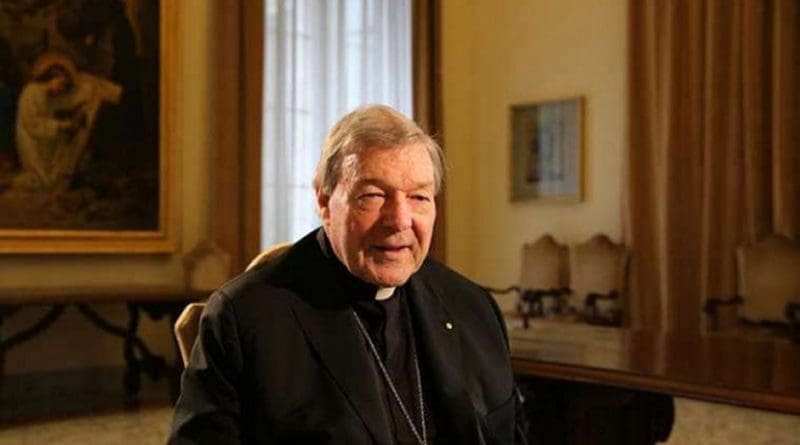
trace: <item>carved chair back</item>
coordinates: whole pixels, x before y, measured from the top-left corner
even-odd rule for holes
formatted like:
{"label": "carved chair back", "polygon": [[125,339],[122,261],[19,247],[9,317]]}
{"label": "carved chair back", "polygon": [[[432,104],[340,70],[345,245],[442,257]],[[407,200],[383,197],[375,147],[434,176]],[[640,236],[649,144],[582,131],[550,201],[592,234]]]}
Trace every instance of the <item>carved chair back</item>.
{"label": "carved chair back", "polygon": [[787,322],[786,313],[787,304],[800,302],[800,243],[779,235],[772,235],[758,243],[737,248],[737,262],[739,282],[739,292],[742,299],[738,316],[749,322]]}
{"label": "carved chair back", "polygon": [[573,246],[570,258],[570,292],[566,299],[566,305],[570,310],[580,313],[590,310],[608,319],[609,323],[618,322],[625,288],[629,257],[628,249],[622,244],[615,243],[603,234],[598,234],[583,243]]}

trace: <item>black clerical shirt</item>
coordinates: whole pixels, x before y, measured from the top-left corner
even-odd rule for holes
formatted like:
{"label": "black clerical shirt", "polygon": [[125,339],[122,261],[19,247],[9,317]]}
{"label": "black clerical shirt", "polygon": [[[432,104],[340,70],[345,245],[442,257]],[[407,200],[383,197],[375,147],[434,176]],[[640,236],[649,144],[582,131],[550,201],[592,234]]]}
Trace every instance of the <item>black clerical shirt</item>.
{"label": "black clerical shirt", "polygon": [[[417,377],[414,361],[416,353],[413,324],[404,290],[402,286],[396,288],[392,296],[382,300],[376,299],[378,288],[353,277],[334,255],[327,239],[323,236],[319,240],[326,255],[341,266],[343,279],[348,280],[347,287],[352,299],[352,307],[362,321],[376,348],[418,432],[422,433],[420,421],[420,406]],[[392,434],[398,444],[414,444],[418,443],[401,409],[379,369],[377,362],[375,368],[379,373],[378,377],[383,384],[382,389],[383,402],[391,416],[393,429]],[[433,415],[433,409],[429,403],[429,392],[425,387],[424,365],[419,363],[424,397],[426,434],[429,444],[434,444],[437,430]],[[370,351],[369,344],[364,346]]]}
{"label": "black clerical shirt", "polygon": [[[414,360],[416,353],[413,330],[404,289],[401,287],[396,289],[392,297],[384,300],[357,300],[353,305],[356,312],[362,320],[385,365],[394,385],[398,392],[417,430],[421,435],[419,390]],[[399,444],[414,444],[418,443],[410,428],[404,415],[384,378],[380,376],[383,383],[383,392],[384,400],[391,415],[394,429],[393,434]],[[426,399],[425,411],[426,417],[426,434],[429,443],[433,443],[435,432],[435,426],[431,418],[431,408]],[[425,392],[423,381],[423,398]]]}

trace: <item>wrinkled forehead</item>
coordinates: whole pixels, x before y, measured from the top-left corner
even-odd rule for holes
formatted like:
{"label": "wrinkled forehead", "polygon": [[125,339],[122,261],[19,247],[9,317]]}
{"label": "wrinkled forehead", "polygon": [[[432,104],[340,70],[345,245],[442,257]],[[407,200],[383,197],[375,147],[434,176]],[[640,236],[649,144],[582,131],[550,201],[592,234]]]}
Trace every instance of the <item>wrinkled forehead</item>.
{"label": "wrinkled forehead", "polygon": [[419,185],[434,185],[435,179],[434,166],[432,158],[424,144],[417,143],[392,147],[384,147],[376,146],[345,155],[342,160],[339,180],[339,184],[350,184],[363,181],[378,182],[392,178],[396,180],[401,177],[405,182]]}

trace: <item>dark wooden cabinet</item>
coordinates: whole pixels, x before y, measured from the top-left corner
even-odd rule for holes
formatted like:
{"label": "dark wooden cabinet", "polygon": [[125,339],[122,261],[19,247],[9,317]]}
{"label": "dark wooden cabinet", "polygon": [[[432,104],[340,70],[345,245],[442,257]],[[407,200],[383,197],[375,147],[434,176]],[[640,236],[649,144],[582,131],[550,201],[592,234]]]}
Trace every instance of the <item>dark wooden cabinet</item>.
{"label": "dark wooden cabinet", "polygon": [[527,401],[523,404],[528,422],[528,440],[531,445],[569,444],[616,445],[647,445],[665,441],[669,436],[674,418],[674,409],[672,397],[668,395],[601,385],[532,377],[518,376],[518,384]]}

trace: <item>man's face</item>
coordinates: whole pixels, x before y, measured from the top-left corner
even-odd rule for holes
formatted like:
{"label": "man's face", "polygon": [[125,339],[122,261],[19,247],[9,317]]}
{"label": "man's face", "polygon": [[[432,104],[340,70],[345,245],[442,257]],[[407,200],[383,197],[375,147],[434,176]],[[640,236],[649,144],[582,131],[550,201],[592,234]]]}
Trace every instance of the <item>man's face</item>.
{"label": "man's face", "polygon": [[352,274],[369,283],[385,287],[402,285],[420,266],[428,252],[436,214],[435,200],[434,167],[427,149],[421,143],[394,148],[373,147],[358,154],[348,155],[343,159],[339,181],[329,197],[318,190],[317,201],[324,228],[336,255]]}
{"label": "man's face", "polygon": [[48,80],[45,85],[45,89],[48,96],[53,97],[57,96],[63,93],[69,89],[71,85],[68,75],[60,70],[55,70],[53,77]]}

